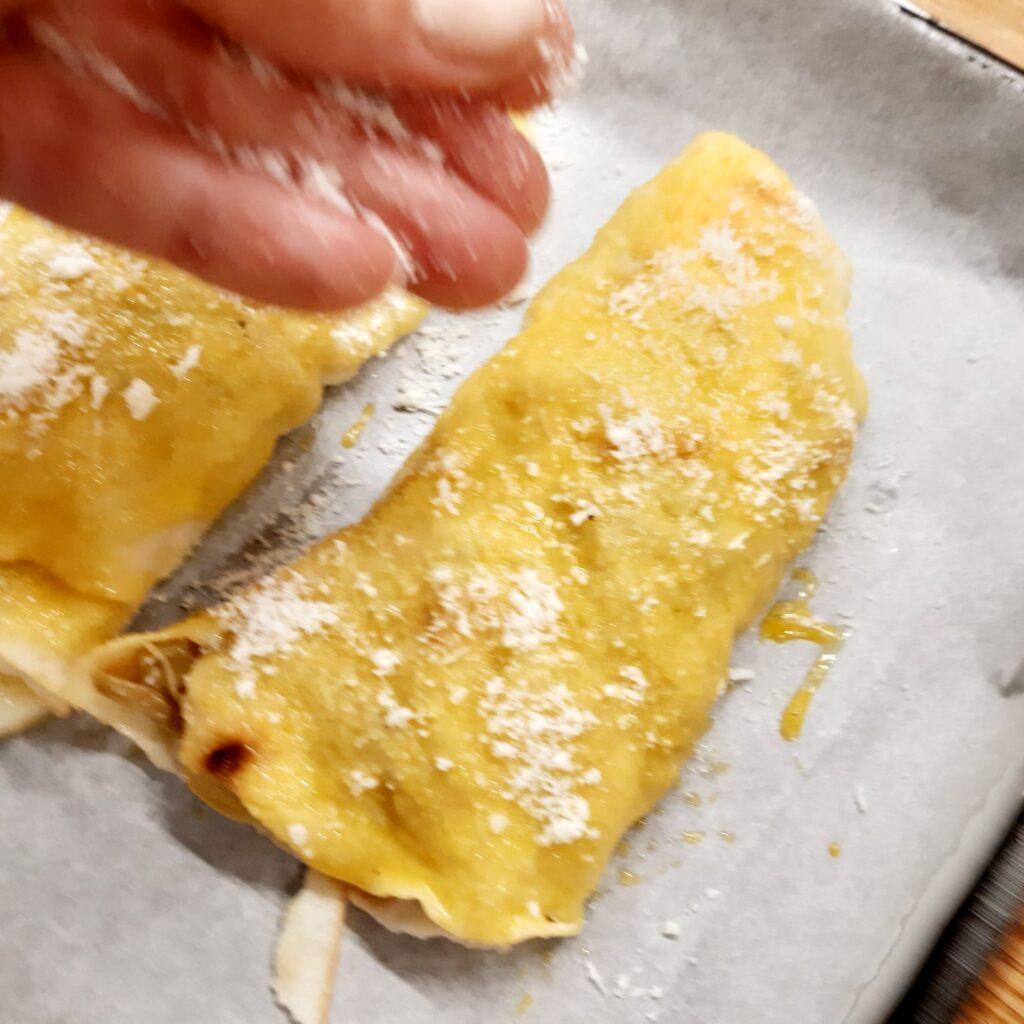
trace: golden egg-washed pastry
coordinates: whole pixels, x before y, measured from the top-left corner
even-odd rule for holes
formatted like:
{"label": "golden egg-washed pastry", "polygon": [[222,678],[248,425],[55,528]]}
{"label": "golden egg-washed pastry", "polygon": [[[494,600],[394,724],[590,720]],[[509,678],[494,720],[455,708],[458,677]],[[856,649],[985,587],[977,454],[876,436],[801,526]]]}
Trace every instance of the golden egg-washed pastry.
{"label": "golden egg-washed pastry", "polygon": [[351,377],[365,360],[417,325],[426,310],[421,302],[396,290],[343,318],[301,314],[252,305],[165,265],[65,232],[16,208],[0,215],[0,678],[0,732],[26,725],[43,714],[46,701],[60,711],[67,662],[116,634],[154,583],[175,567],[216,517],[245,488],[267,460],[278,437],[311,416],[325,386]]}
{"label": "golden egg-washed pastry", "polygon": [[204,799],[255,821],[317,870],[347,884],[352,899],[394,927],[490,946],[577,932],[585,904],[621,834],[667,790],[704,729],[725,678],[733,639],[772,595],[787,564],[811,539],[846,473],[865,396],[846,333],[849,268],[810,204],[770,160],[730,135],[708,134],[628,199],[584,256],[557,275],[531,304],[522,333],[463,386],[427,442],[412,456],[389,494],[363,519],[231,601],[165,631],[117,641],[97,655],[83,702],[181,770]]}

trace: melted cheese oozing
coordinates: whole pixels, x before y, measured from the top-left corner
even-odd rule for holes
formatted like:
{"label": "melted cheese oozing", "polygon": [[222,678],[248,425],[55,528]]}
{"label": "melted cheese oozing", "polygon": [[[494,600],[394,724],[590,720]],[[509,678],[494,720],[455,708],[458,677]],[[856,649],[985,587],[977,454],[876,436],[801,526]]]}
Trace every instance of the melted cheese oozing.
{"label": "melted cheese oozing", "polygon": [[250,304],[201,282],[172,267],[60,230],[16,208],[0,219],[0,480],[4,481],[0,517],[0,666],[7,667],[6,691],[15,693],[14,675],[59,690],[63,684],[55,667],[114,635],[154,583],[177,566],[207,526],[250,483],[270,455],[276,438],[312,415],[324,384],[344,380],[423,318],[423,303],[396,290],[345,316],[306,315]]}
{"label": "melted cheese oozing", "polygon": [[[416,932],[423,921],[464,942],[497,945],[578,931],[586,901],[623,832],[666,791],[705,727],[727,674],[732,641],[769,599],[790,559],[808,544],[845,476],[865,399],[845,327],[849,269],[810,205],[768,159],[729,135],[705,135],[623,205],[586,254],[555,277],[531,305],[523,332],[466,383],[384,500],[364,519],[235,599],[164,633],[117,642],[95,662],[90,707],[151,745],[165,742],[199,792],[232,812],[248,814],[313,867],[360,890],[362,904]],[[132,689],[165,700],[165,714],[154,718],[130,698]]]}

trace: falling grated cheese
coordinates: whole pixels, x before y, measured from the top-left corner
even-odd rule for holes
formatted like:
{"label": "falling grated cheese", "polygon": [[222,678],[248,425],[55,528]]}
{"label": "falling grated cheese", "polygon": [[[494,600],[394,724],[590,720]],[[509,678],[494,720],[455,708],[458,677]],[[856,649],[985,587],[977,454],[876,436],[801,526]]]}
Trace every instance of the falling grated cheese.
{"label": "falling grated cheese", "polygon": [[92,46],[83,46],[79,40],[73,40],[64,36],[52,25],[38,18],[31,18],[29,22],[29,28],[37,42],[41,45],[73,72],[97,78],[123,98],[127,100],[141,112],[163,118],[166,114],[156,103],[129,80],[121,68]]}
{"label": "falling grated cheese", "polygon": [[340,79],[319,80],[317,87],[318,94],[331,104],[351,115],[362,127],[369,128],[386,136],[395,142],[405,142],[413,138],[412,133],[398,115],[394,107],[386,97],[354,88]]}

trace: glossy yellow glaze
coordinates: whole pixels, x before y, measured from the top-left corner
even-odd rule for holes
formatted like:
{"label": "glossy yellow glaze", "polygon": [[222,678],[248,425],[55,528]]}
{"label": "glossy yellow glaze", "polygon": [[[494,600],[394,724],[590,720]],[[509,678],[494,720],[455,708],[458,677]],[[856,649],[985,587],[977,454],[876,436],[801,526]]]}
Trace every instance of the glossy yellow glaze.
{"label": "glossy yellow glaze", "polygon": [[[764,606],[790,559],[808,543],[846,472],[865,392],[853,366],[844,315],[848,299],[848,267],[809,205],[770,160],[729,135],[707,134],[626,202],[585,255],[555,277],[532,303],[522,333],[462,387],[428,441],[412,456],[389,495],[365,518],[222,608],[206,612],[164,633],[112,644],[94,663],[96,684],[159,679],[162,670],[150,652],[192,651],[163,683],[181,699],[182,732],[163,734],[194,783],[218,788],[309,864],[372,896],[411,901],[441,932],[491,946],[578,931],[585,902],[622,835],[670,786],[703,730],[726,675],[733,638]],[[110,712],[108,719],[136,728],[138,711]]]}
{"label": "glossy yellow glaze", "polygon": [[760,637],[779,643],[807,641],[825,648],[808,671],[801,686],[784,709],[780,724],[780,734],[786,741],[795,741],[801,735],[807,714],[814,696],[829,674],[843,645],[846,635],[844,629],[818,618],[810,608],[809,601],[817,593],[818,581],[812,572],[804,568],[797,568],[792,574],[792,579],[799,587],[796,597],[775,602],[761,622]]}
{"label": "glossy yellow glaze", "polygon": [[807,641],[825,646],[839,641],[844,637],[841,628],[826,622],[815,615],[810,608],[809,601],[817,591],[818,581],[808,569],[796,569],[791,577],[801,587],[796,597],[775,602],[761,622],[760,637],[774,642]]}
{"label": "glossy yellow glaze", "polygon": [[806,675],[803,683],[784,709],[780,724],[780,735],[786,740],[791,742],[797,740],[802,733],[808,711],[814,696],[827,677],[834,665],[842,645],[841,641],[837,641],[818,656]]}
{"label": "glossy yellow glaze", "polygon": [[[0,481],[0,662],[27,676],[48,658],[67,659],[114,634],[153,584],[178,564],[204,530],[258,473],[279,435],[298,425],[316,409],[324,383],[343,380],[423,318],[423,303],[397,292],[343,317],[300,314],[249,304],[207,285],[174,268],[58,229],[16,208],[0,218]],[[47,674],[37,681],[59,688],[59,678]]]}
{"label": "glossy yellow glaze", "polygon": [[341,442],[341,446],[347,449],[355,447],[373,416],[375,411],[375,407],[372,403],[364,406],[359,417],[345,433],[342,437]]}

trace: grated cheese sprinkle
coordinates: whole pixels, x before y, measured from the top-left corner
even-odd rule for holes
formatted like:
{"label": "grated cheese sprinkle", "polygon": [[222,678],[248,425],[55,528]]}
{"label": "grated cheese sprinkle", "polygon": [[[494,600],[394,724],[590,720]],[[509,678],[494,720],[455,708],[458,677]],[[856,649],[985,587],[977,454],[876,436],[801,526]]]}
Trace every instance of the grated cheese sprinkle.
{"label": "grated cheese sprinkle", "polygon": [[610,698],[617,699],[633,705],[640,705],[644,701],[650,684],[641,670],[634,666],[620,668],[619,677],[626,682],[606,684],[603,688],[603,693]]}
{"label": "grated cheese sprinkle", "polygon": [[604,422],[607,439],[612,446],[612,456],[623,462],[630,462],[665,452],[668,448],[660,419],[648,410],[633,415],[622,421],[616,421],[609,407],[601,404],[598,410]]}
{"label": "grated cheese sprinkle", "polygon": [[562,635],[561,620],[564,605],[554,584],[545,580],[536,569],[519,569],[503,581],[487,571],[478,571],[462,582],[455,580],[450,568],[439,566],[432,571],[431,580],[436,592],[438,607],[428,628],[428,635],[437,638],[452,634],[469,640],[487,633],[496,633],[498,642],[508,650],[528,652],[555,641]]}
{"label": "grated cheese sprinkle", "polygon": [[56,249],[47,262],[47,271],[52,279],[65,282],[77,280],[99,269],[99,264],[82,243],[69,243]]}
{"label": "grated cheese sprinkle", "polygon": [[131,417],[137,421],[144,421],[160,402],[151,385],[136,376],[123,391],[122,395],[128,407]]}
{"label": "grated cheese sprinkle", "polygon": [[287,831],[289,841],[296,847],[303,847],[308,843],[309,835],[308,830],[304,825],[297,823],[288,824]]}
{"label": "grated cheese sprinkle", "polygon": [[194,344],[189,347],[181,358],[171,366],[171,372],[173,376],[179,379],[183,379],[187,374],[199,364],[203,350],[203,346],[199,344]]}
{"label": "grated cheese sprinkle", "polygon": [[92,344],[89,325],[71,309],[42,311],[36,328],[23,328],[15,333],[12,347],[0,353],[0,414],[11,420],[26,416],[29,422],[29,436],[39,436],[57,416],[64,407],[81,395],[93,373],[89,360]]}
{"label": "grated cheese sprinkle", "polygon": [[378,777],[370,775],[357,769],[349,772],[348,782],[348,786],[354,797],[358,797],[367,792],[375,789],[379,787],[380,781]]}
{"label": "grated cheese sprinkle", "polygon": [[510,609],[505,615],[501,640],[502,646],[514,650],[529,651],[557,639],[561,632],[559,622],[564,606],[554,586],[542,579],[536,570],[522,570],[513,577],[513,585],[508,594]]}
{"label": "grated cheese sprinkle", "polygon": [[697,247],[689,250],[673,245],[658,253],[648,261],[643,271],[629,284],[615,292],[610,298],[609,309],[613,315],[625,317],[637,326],[646,327],[646,315],[665,295],[672,295],[682,313],[701,312],[727,324],[735,314],[753,305],[775,299],[781,293],[781,286],[775,274],[762,272],[755,259],[745,251],[746,242],[737,238],[730,222],[723,221],[703,228]]}
{"label": "grated cheese sprinkle", "polygon": [[569,844],[592,835],[589,802],[576,791],[580,770],[574,758],[571,742],[598,723],[593,714],[576,706],[569,688],[562,682],[543,692],[532,692],[524,686],[513,686],[496,677],[491,680],[479,704],[492,754],[499,759],[510,762],[510,770],[502,797],[519,805],[542,825],[536,842],[542,846]]}
{"label": "grated cheese sprinkle", "polygon": [[228,656],[242,694],[253,691],[260,673],[259,662],[276,655],[289,652],[302,637],[311,635],[338,621],[338,611],[333,605],[306,597],[304,581],[295,575],[278,578],[270,578],[213,611],[221,626],[234,637]]}

